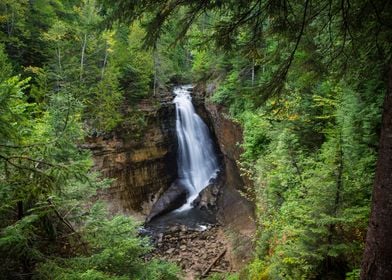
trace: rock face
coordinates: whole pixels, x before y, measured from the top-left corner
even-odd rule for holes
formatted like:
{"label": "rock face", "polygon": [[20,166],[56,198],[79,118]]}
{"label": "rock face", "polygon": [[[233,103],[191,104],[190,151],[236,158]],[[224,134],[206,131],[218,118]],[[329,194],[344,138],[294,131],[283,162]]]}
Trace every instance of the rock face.
{"label": "rock face", "polygon": [[225,168],[225,181],[218,199],[218,218],[225,226],[229,230],[233,232],[235,236],[232,240],[235,244],[231,245],[236,248],[236,260],[233,265],[240,267],[242,262],[250,258],[249,252],[252,252],[252,241],[256,228],[254,219],[255,215],[254,205],[242,194],[248,194],[246,187],[251,185],[251,181],[240,173],[240,168],[237,163],[243,150],[240,146],[242,142],[242,128],[236,123],[228,117],[228,113],[226,108],[222,106],[208,102],[208,97],[214,92],[215,88],[214,84],[208,85],[200,85],[193,90],[194,102],[197,104],[198,112],[202,117],[206,118],[207,123],[211,125],[215,135],[216,141],[223,156],[223,160]]}
{"label": "rock face", "polygon": [[192,202],[192,206],[198,208],[202,210],[207,210],[215,212],[218,210],[218,199],[221,192],[222,187],[224,184],[224,176],[223,172],[220,172],[217,177],[211,180],[210,179],[209,185],[204,188],[199,194],[197,198]]}
{"label": "rock face", "polygon": [[135,121],[124,121],[121,127],[109,135],[88,138],[84,147],[92,151],[95,164],[95,169],[100,171],[104,176],[115,179],[109,188],[103,191],[99,195],[108,201],[111,212],[116,213],[120,212],[133,215],[142,219],[149,214],[152,206],[157,200],[160,194],[164,192],[177,177],[176,152],[175,113],[175,108],[171,101],[172,97],[168,95],[163,99],[159,100],[153,99],[143,101],[135,108],[126,110],[137,110],[139,116],[139,124],[135,125]]}

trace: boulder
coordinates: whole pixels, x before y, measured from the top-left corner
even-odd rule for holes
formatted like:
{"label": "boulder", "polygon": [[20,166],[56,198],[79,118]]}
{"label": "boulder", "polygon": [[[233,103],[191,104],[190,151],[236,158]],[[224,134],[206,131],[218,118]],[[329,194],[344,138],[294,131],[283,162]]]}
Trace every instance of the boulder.
{"label": "boulder", "polygon": [[216,178],[211,179],[208,186],[203,189],[199,194],[197,198],[192,202],[192,206],[196,207],[202,210],[217,210],[217,202],[221,186],[223,182],[222,181],[222,177],[220,173]]}
{"label": "boulder", "polygon": [[176,180],[176,181],[172,183],[170,187],[165,191],[153,206],[151,211],[146,220],[147,223],[153,219],[153,218],[171,211],[178,208],[183,205],[186,201],[188,193],[186,186],[183,185],[180,180]]}

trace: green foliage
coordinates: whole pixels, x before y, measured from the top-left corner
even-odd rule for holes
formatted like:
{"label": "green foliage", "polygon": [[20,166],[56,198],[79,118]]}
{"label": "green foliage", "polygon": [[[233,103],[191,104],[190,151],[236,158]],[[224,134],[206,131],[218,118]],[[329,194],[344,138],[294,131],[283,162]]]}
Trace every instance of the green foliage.
{"label": "green foliage", "polygon": [[243,142],[242,146],[244,149],[242,156],[244,163],[248,162],[251,164],[261,156],[263,152],[268,146],[271,140],[270,141],[269,137],[266,132],[271,128],[271,125],[260,117],[260,115],[254,114],[248,111],[245,112],[241,116],[242,123],[244,128],[244,135]]}
{"label": "green foliage", "polygon": [[225,273],[227,274],[219,273],[213,273],[205,279],[210,280],[238,280],[240,279],[238,275],[237,274],[233,274]]}
{"label": "green foliage", "polygon": [[344,279],[349,280],[356,280],[360,279],[360,269],[354,269],[354,270],[346,274],[346,278]]}
{"label": "green foliage", "polygon": [[[373,133],[380,117],[379,105],[381,100],[372,98],[371,92],[361,92],[361,99],[346,83],[335,83],[331,80],[315,89],[311,104],[294,102],[284,103],[278,114],[267,111],[253,115],[249,112],[243,113],[244,133],[244,149],[243,159],[255,180],[258,211],[262,230],[259,234],[258,249],[262,263],[256,260],[249,277],[256,275],[262,279],[312,279],[318,277],[341,277],[343,267],[353,269],[359,267],[369,212],[371,188],[374,174],[376,155],[373,145],[377,139]],[[325,140],[319,148],[315,149],[307,144],[309,135],[306,126],[311,126],[314,119],[321,119],[324,129],[317,128]],[[298,117],[284,117],[287,112],[292,111],[297,106],[310,106],[318,109],[306,112],[315,114]],[[296,131],[297,126],[305,126],[303,131]],[[268,123],[268,118],[280,120]]]}
{"label": "green foliage", "polygon": [[118,124],[122,122],[123,118],[122,114],[119,112],[118,108],[120,108],[124,100],[123,96],[119,88],[118,81],[114,78],[112,78],[112,72],[110,72],[105,75],[103,79],[97,83],[95,87],[92,88],[92,91],[95,92],[94,96],[88,101],[91,105],[88,113],[87,114],[88,119],[92,121],[92,126],[98,130],[106,131],[110,131],[115,128]]}
{"label": "green foliage", "polygon": [[[192,77],[194,81],[203,81],[211,78],[215,73],[219,71],[220,64],[219,58],[210,56],[215,55],[203,49],[200,50],[196,49],[192,51],[193,60],[192,61]],[[219,100],[218,98],[217,102],[224,102],[224,100]]]}
{"label": "green foliage", "polygon": [[[47,61],[48,65],[43,68],[33,66],[26,68],[23,74],[32,74],[32,77],[23,78],[19,75],[15,75],[4,49],[1,44],[0,51],[0,165],[0,274],[6,279],[25,279],[26,275],[35,279],[178,279],[179,268],[171,264],[154,260],[147,261],[143,258],[151,249],[147,240],[138,236],[137,225],[132,219],[122,216],[110,217],[101,202],[95,203],[97,191],[110,185],[110,181],[91,171],[93,163],[90,153],[80,147],[86,135],[85,126],[87,122],[97,130],[112,130],[122,118],[118,110],[123,101],[123,96],[119,86],[119,67],[113,62],[100,69],[87,65],[74,71],[73,67],[78,64],[70,54],[75,50],[68,36],[78,34],[66,20],[53,26],[45,35],[48,42],[55,42],[52,54],[62,54]],[[92,44],[95,35],[88,38]],[[46,3],[35,0],[36,5]],[[93,55],[86,49],[86,55]],[[137,119],[143,119],[139,112]],[[140,128],[144,124],[136,123]]]}
{"label": "green foliage", "polygon": [[152,261],[147,267],[145,263],[141,261],[140,257],[147,253],[150,249],[147,240],[137,238],[137,225],[130,219],[123,216],[118,216],[114,217],[110,220],[105,217],[106,213],[102,209],[101,205],[95,205],[81,230],[85,239],[89,246],[88,250],[92,253],[87,256],[78,256],[73,258],[63,259],[58,258],[50,260],[44,263],[38,268],[36,279],[81,279],[77,277],[85,277],[93,279],[176,279],[179,272],[177,267],[163,262]]}

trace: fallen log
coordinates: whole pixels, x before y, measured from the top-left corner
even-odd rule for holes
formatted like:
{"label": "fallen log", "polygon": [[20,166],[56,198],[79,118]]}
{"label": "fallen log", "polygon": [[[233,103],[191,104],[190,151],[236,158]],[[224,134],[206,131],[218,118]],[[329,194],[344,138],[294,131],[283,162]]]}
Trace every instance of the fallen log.
{"label": "fallen log", "polygon": [[227,250],[226,247],[213,261],[202,274],[201,277],[205,277],[210,271],[213,266],[223,257]]}
{"label": "fallen log", "polygon": [[229,272],[228,271],[220,269],[214,268],[209,271],[212,272],[225,273]]}

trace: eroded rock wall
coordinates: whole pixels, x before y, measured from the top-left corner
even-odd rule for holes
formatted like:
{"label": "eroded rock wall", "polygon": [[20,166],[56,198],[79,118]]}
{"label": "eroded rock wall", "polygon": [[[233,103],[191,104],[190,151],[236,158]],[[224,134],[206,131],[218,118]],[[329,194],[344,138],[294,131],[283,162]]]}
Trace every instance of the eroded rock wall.
{"label": "eroded rock wall", "polygon": [[144,123],[135,128],[134,122],[125,122],[111,134],[88,138],[84,146],[92,150],[96,170],[100,171],[104,177],[113,178],[114,180],[110,187],[99,194],[100,197],[106,200],[112,213],[125,213],[141,219],[148,215],[154,202],[158,199],[161,193],[168,188],[177,177],[176,152],[175,117],[175,108],[169,95],[165,98],[144,100],[137,107],[132,109],[138,111]]}
{"label": "eroded rock wall", "polygon": [[251,180],[240,173],[240,167],[238,162],[243,151],[240,145],[242,143],[243,133],[241,126],[229,118],[228,109],[220,105],[209,102],[209,98],[215,89],[214,84],[200,84],[194,90],[193,96],[198,112],[212,128],[222,156],[225,168],[225,182],[218,201],[218,217],[224,225],[226,230],[231,235],[233,244],[232,245],[236,250],[234,263],[237,267],[241,267],[241,263],[245,262],[251,258],[251,253],[253,250],[253,237],[256,229],[255,220],[255,211],[253,202],[246,197],[250,196],[249,189],[252,185]]}

